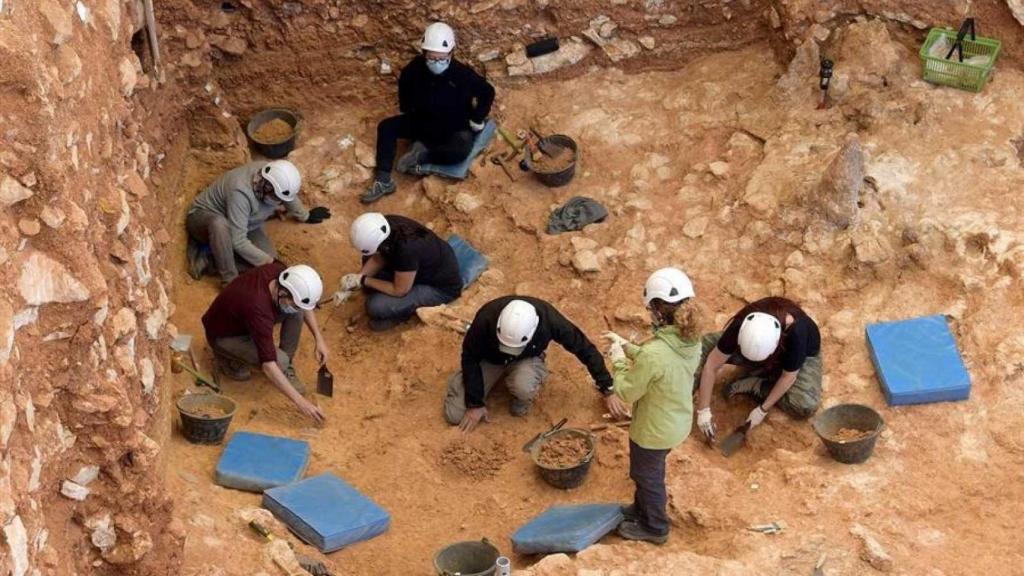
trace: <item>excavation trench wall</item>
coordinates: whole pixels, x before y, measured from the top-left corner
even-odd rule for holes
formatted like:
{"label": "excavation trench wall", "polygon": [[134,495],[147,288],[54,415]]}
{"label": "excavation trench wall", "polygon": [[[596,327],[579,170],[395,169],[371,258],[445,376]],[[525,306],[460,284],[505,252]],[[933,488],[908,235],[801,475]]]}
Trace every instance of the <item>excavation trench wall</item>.
{"label": "excavation trench wall", "polygon": [[[174,287],[171,266],[181,266],[181,211],[193,193],[185,165],[235,163],[247,159],[238,119],[269,103],[311,109],[359,100],[379,103],[383,112],[393,107],[395,73],[415,52],[415,42],[426,22],[439,18],[456,24],[461,56],[504,87],[614,63],[630,70],[674,67],[692,57],[768,40],[783,61],[808,35],[827,39],[830,25],[860,16],[878,16],[903,32],[907,43],[919,42],[928,25],[956,23],[968,11],[981,17],[982,32],[1003,39],[1008,63],[1018,62],[1024,48],[1014,14],[1024,21],[1024,10],[1017,1],[879,2],[613,0],[609,2],[524,0],[351,2],[238,0],[233,2],[156,1],[164,66],[157,72],[139,34],[143,14],[136,3],[117,0],[5,0],[0,6],[0,217],[0,392],[0,571],[5,574],[177,574],[184,529],[174,518],[163,480],[168,473],[160,452],[174,416],[164,382]],[[538,76],[518,55],[525,43],[550,34],[587,50],[578,62]],[[607,24],[608,51],[568,39]],[[382,73],[381,63],[391,64],[392,74]]]}

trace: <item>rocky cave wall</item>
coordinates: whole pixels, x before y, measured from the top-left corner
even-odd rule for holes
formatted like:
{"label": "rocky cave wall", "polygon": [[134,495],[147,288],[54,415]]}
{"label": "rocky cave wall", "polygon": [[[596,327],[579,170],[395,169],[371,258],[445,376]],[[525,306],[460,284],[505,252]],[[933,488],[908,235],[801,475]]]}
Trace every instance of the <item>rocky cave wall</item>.
{"label": "rocky cave wall", "polygon": [[[1018,0],[923,2],[776,0],[695,1],[659,0],[480,0],[476,2],[383,0],[374,2],[247,0],[219,3],[178,0],[156,1],[164,64],[157,74],[138,32],[143,20],[135,0],[5,0],[0,7],[0,208],[0,275],[6,288],[0,296],[0,524],[0,570],[15,575],[93,573],[175,574],[183,531],[176,521],[161,479],[166,472],[159,446],[171,431],[169,398],[163,386],[173,287],[170,262],[180,262],[176,210],[194,191],[181,189],[184,162],[189,153],[221,153],[244,158],[237,119],[268,103],[297,106],[341,105],[356,98],[386,105],[393,97],[393,76],[381,73],[382,62],[396,70],[415,52],[413,43],[428,20],[445,19],[457,25],[463,57],[503,83],[522,84],[542,73],[575,74],[592,64],[617,64],[628,69],[665,68],[701,54],[768,40],[785,60],[808,35],[827,38],[831,24],[865,14],[879,16],[907,31],[908,42],[919,41],[928,25],[956,23],[968,11],[981,19],[981,33],[1000,37],[1010,62],[1019,61],[1024,45],[1014,15],[1024,23],[1024,8]],[[563,38],[569,58],[541,65],[523,60],[522,45],[548,34]]]}

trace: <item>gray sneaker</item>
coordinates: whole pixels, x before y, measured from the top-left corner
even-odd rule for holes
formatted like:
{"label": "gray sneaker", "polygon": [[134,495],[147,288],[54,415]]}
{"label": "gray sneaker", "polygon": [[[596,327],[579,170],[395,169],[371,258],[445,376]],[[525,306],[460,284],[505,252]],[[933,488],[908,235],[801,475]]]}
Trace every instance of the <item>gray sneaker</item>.
{"label": "gray sneaker", "polygon": [[517,399],[519,398],[512,398],[510,405],[510,412],[513,417],[523,417],[527,415],[532,405],[532,401]]}
{"label": "gray sneaker", "polygon": [[618,525],[617,532],[619,536],[627,540],[644,541],[659,545],[666,543],[668,539],[668,533],[660,534],[651,531],[638,522],[632,521],[624,521]]}
{"label": "gray sneaker", "polygon": [[249,367],[240,362],[223,358],[216,358],[217,369],[231,380],[240,381],[246,381],[250,380],[252,375]]}
{"label": "gray sneaker", "polygon": [[360,197],[360,201],[365,204],[369,204],[375,202],[380,199],[395,192],[396,188],[396,184],[392,181],[387,183],[375,180],[370,188]]}
{"label": "gray sneaker", "polygon": [[421,171],[418,167],[427,161],[429,151],[425,145],[419,142],[414,142],[410,150],[399,159],[396,165],[396,170],[405,174],[416,175],[420,175]]}
{"label": "gray sneaker", "polygon": [[743,394],[756,396],[760,396],[760,392],[762,381],[761,377],[745,377],[732,382],[723,387],[722,392],[723,397],[727,399]]}

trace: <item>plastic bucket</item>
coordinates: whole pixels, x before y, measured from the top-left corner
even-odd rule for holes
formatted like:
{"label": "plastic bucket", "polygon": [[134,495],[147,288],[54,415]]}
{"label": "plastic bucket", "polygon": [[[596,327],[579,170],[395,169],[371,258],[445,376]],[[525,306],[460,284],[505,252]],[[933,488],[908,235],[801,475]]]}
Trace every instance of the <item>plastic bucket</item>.
{"label": "plastic bucket", "polygon": [[[176,404],[180,416],[182,434],[190,443],[205,444],[219,444],[225,436],[237,407],[236,403],[228,397],[217,394],[188,394],[179,399]],[[216,415],[220,411],[224,415]]]}
{"label": "plastic bucket", "polygon": [[[841,463],[852,464],[862,463],[871,456],[879,434],[884,427],[884,420],[873,408],[858,404],[840,404],[826,410],[815,418],[813,422],[814,430],[823,442],[832,458]],[[848,440],[837,437],[841,429],[856,430],[864,433],[861,437]]]}
{"label": "plastic bucket", "polygon": [[[281,108],[262,110],[252,117],[246,127],[246,133],[256,150],[261,154],[272,159],[277,159],[285,157],[294,149],[300,122],[298,114],[290,110]],[[266,141],[258,139],[256,134],[262,126],[275,119],[284,120],[292,129],[290,136],[276,141]]]}
{"label": "plastic bucket", "polygon": [[[584,430],[573,428],[564,428],[555,432],[532,447],[530,453],[532,459],[538,470],[541,477],[552,486],[562,489],[576,488],[584,483],[588,474],[592,462],[596,447],[593,435]],[[588,447],[588,451],[577,464],[560,467],[554,467],[541,463],[539,457],[543,446],[552,441],[566,436],[575,436],[584,438]]]}
{"label": "plastic bucket", "polygon": [[576,166],[580,156],[577,143],[567,135],[555,134],[542,138],[539,142],[539,146],[542,151],[550,144],[554,147],[567,148],[573,151],[573,158],[571,163],[567,168],[554,172],[545,172],[537,169],[528,153],[525,158],[528,169],[533,172],[539,181],[549,187],[558,187],[569,183],[574,176]]}
{"label": "plastic bucket", "polygon": [[434,566],[438,576],[491,576],[495,574],[496,568],[495,564],[500,554],[499,550],[492,545],[486,538],[479,541],[466,541],[454,543],[445,547],[434,555]]}

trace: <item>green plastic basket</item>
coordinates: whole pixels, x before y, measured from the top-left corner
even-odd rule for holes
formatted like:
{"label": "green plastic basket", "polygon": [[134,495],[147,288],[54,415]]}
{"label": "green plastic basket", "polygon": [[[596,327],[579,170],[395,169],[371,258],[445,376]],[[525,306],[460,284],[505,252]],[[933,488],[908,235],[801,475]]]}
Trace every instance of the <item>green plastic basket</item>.
{"label": "green plastic basket", "polygon": [[[948,39],[950,46],[955,42],[958,32],[948,28],[932,28],[919,52],[923,67],[923,79],[928,82],[976,92],[980,91],[988,80],[1001,49],[1001,44],[998,40],[976,36],[975,41],[964,37],[963,44],[964,62],[960,62],[957,53],[949,60],[944,59],[945,54],[940,57],[931,56],[929,53],[934,44],[944,38]],[[966,61],[975,56],[988,56],[987,61],[983,64],[971,64]]]}

